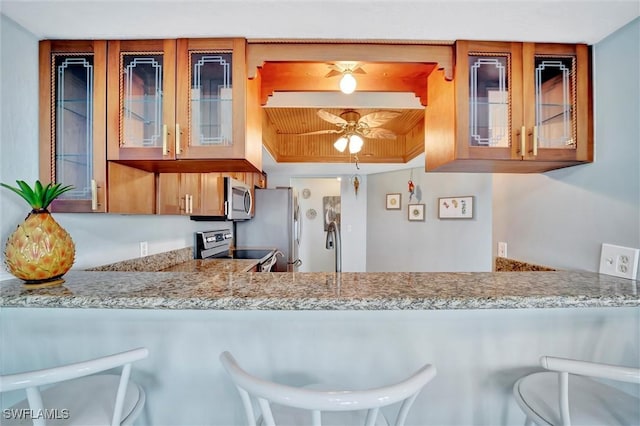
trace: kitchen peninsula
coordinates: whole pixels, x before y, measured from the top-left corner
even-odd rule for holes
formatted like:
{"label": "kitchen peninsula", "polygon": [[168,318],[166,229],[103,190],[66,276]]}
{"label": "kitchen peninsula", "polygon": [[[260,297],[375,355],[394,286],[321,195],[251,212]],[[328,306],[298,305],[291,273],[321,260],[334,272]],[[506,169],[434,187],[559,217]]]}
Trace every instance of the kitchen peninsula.
{"label": "kitchen peninsula", "polygon": [[263,376],[300,384],[323,378],[356,386],[378,385],[394,381],[426,361],[438,367],[438,378],[423,391],[411,413],[410,424],[515,424],[524,418],[510,397],[511,386],[519,376],[537,369],[537,358],[544,353],[635,365],[640,359],[640,299],[637,282],[588,272],[409,273],[285,273],[193,272],[187,266],[192,260],[181,263],[187,272],[151,272],[70,271],[61,286],[30,290],[17,279],[0,282],[0,311],[2,340],[12,348],[3,352],[4,371],[20,371],[140,346],[149,348],[151,356],[134,368],[134,378],[147,389],[146,424],[162,425],[241,424],[243,413],[235,390],[216,359],[219,353],[228,349],[249,369]]}

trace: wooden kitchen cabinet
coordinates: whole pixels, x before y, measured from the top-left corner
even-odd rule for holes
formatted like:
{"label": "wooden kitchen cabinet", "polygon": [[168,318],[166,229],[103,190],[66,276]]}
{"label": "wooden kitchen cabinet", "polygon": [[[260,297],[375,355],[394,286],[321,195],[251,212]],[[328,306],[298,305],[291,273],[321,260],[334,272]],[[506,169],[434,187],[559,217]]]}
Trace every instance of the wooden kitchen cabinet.
{"label": "wooden kitchen cabinet", "polygon": [[156,181],[154,173],[123,165],[112,162],[108,162],[107,172],[108,176],[108,213],[131,214],[152,214],[156,213]]}
{"label": "wooden kitchen cabinet", "polygon": [[444,81],[435,74],[429,78],[429,104],[425,110],[426,128],[425,141],[426,171],[510,172],[541,172],[593,161],[593,145],[591,103],[590,53],[586,45],[545,44],[510,42],[481,42],[457,41],[456,46],[456,69],[453,83]]}
{"label": "wooden kitchen cabinet", "polygon": [[224,216],[224,179],[222,174],[218,173],[159,173],[158,178],[158,214],[198,216]]}
{"label": "wooden kitchen cabinet", "polygon": [[107,42],[98,40],[74,41],[43,40],[39,45],[39,120],[40,160],[39,169],[40,179],[43,183],[54,182],[75,187],[52,202],[49,208],[52,212],[105,212],[107,208],[106,175],[106,94]]}
{"label": "wooden kitchen cabinet", "polygon": [[[257,154],[256,144],[261,145],[261,138],[246,139],[248,121],[255,122],[259,116],[254,109],[248,107],[245,55],[245,39],[179,39],[175,40],[115,40],[109,42],[108,77],[108,159],[157,172],[199,172],[232,170],[236,167],[243,171],[260,169],[262,156]],[[160,163],[159,160],[190,160],[194,161]],[[228,161],[213,162],[205,161],[211,159]],[[257,95],[254,102],[259,106]],[[250,110],[253,117],[247,117]]]}
{"label": "wooden kitchen cabinet", "polygon": [[108,46],[108,102],[107,115],[108,119],[107,136],[108,145],[107,156],[109,160],[143,159],[150,160],[175,158],[175,144],[170,142],[175,138],[175,90],[176,68],[176,40],[110,40]]}

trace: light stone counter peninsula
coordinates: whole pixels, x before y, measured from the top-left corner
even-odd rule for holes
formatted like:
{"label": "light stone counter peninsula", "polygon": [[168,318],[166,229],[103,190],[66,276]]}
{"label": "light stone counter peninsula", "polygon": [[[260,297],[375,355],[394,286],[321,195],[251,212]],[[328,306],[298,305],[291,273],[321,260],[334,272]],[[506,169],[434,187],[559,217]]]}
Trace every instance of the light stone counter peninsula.
{"label": "light stone counter peninsula", "polygon": [[18,279],[5,281],[0,284],[0,306],[90,308],[158,309],[270,310],[405,310],[551,308],[592,307],[639,307],[638,281],[622,279],[588,272],[564,272],[428,273],[262,273],[236,272],[248,269],[250,261],[194,260],[169,268],[173,272],[112,272],[72,271],[65,275],[62,286],[32,290]]}
{"label": "light stone counter peninsula", "polygon": [[[518,377],[540,369],[537,359],[544,354],[640,366],[640,299],[637,282],[594,273],[565,271],[453,273],[250,273],[251,264],[233,260],[192,260],[186,253],[184,258],[134,260],[128,263],[66,273],[62,286],[30,290],[19,280],[0,281],[0,345],[2,349],[1,373],[42,368],[142,346],[149,348],[150,357],[135,364],[131,376],[146,390],[147,402],[140,424],[159,426],[233,425],[245,424],[240,398],[217,358],[222,351],[229,350],[245,368],[257,375],[295,385],[326,381],[354,388],[378,386],[395,382],[429,361],[437,367],[437,377],[419,394],[406,421],[412,425],[523,425],[525,417],[514,402],[511,390]],[[20,396],[3,394],[0,409],[8,406]]]}

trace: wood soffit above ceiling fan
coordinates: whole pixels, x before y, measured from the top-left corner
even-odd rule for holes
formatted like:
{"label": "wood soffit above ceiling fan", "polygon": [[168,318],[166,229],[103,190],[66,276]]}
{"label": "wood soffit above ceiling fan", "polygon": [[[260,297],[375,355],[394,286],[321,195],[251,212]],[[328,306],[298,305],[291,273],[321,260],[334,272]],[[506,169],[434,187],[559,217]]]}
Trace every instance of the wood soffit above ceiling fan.
{"label": "wood soffit above ceiling fan", "polygon": [[[276,92],[334,92],[339,90],[340,73],[331,72],[343,64],[339,62],[265,62],[261,68],[261,104],[266,105],[269,96]],[[356,74],[358,92],[412,92],[419,98],[421,103],[426,106],[427,102],[427,80],[432,71],[439,65],[435,63],[421,63],[405,62],[401,63],[379,62],[357,62],[357,66],[363,71]]]}
{"label": "wood soffit above ceiling fan", "polygon": [[[351,154],[338,152],[333,146],[337,137],[334,133],[306,135],[299,134],[335,129],[335,126],[319,117],[318,108],[266,107],[269,96],[277,92],[339,92],[339,83],[342,73],[338,71],[345,67],[356,68],[357,92],[400,93],[413,93],[424,107],[427,102],[427,82],[430,74],[439,67],[437,63],[424,62],[302,61],[265,61],[260,68],[261,89],[260,98],[266,118],[264,124],[270,129],[262,134],[265,145],[277,162],[353,162]],[[424,150],[422,137],[418,136],[424,130],[424,109],[368,108],[350,108],[347,104],[321,108],[338,116],[349,108],[361,116],[384,110],[396,111],[399,115],[385,123],[384,128],[396,134],[398,138],[366,138],[362,151],[358,156],[361,162],[378,162],[401,163],[409,160]]]}

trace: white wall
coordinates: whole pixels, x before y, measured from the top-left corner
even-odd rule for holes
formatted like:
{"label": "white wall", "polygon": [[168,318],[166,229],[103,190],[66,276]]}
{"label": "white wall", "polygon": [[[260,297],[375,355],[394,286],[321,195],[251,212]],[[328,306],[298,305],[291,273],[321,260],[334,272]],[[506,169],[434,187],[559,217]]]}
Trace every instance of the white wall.
{"label": "white wall", "polygon": [[566,269],[598,270],[601,244],[605,242],[630,247],[640,247],[640,51],[638,44],[640,37],[640,18],[631,23],[594,46],[595,110],[595,163],[574,167],[538,175],[494,175],[493,233],[494,249],[498,241],[508,242],[508,257]]}
{"label": "white wall", "polygon": [[[15,184],[16,179],[34,182],[38,176],[38,41],[32,34],[0,14],[0,74],[1,78],[0,149],[0,182]],[[70,214],[54,213],[54,217],[71,235],[76,245],[76,260],[73,269],[81,269],[139,256],[139,241],[147,241],[149,254],[191,246],[194,231],[221,225],[217,223],[190,221],[187,217],[173,216],[137,216],[98,214]],[[6,240],[28,213],[30,209],[22,199],[8,190],[0,188],[0,243],[3,249]],[[0,278],[9,277],[3,262]]]}
{"label": "white wall", "polygon": [[[367,237],[367,271],[373,272],[380,271],[492,271],[491,236],[492,206],[492,176],[488,174],[427,173],[422,169],[408,170],[377,174],[368,176]],[[449,196],[474,196],[474,219],[438,219],[438,198]],[[425,222],[408,221],[408,207],[409,202],[408,183],[410,178],[416,186],[414,199],[410,203],[425,203]],[[385,210],[386,193],[401,193],[402,210]]]}
{"label": "white wall", "polygon": [[[325,248],[326,236],[324,229],[323,204],[323,197],[332,196],[340,196],[340,182],[335,178],[292,178],[291,182],[293,187],[297,189],[302,222],[301,246],[299,254],[302,264],[299,268],[299,272],[331,272],[335,270],[335,250],[329,250]],[[302,196],[304,189],[308,189],[311,194],[307,199]],[[311,208],[316,212],[315,218],[309,218],[308,213]]]}

